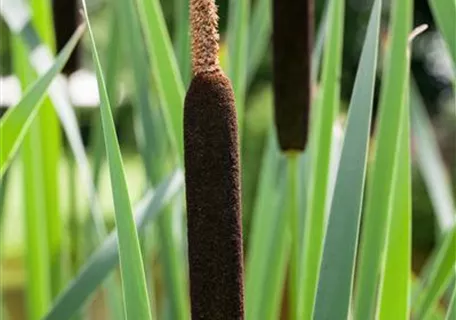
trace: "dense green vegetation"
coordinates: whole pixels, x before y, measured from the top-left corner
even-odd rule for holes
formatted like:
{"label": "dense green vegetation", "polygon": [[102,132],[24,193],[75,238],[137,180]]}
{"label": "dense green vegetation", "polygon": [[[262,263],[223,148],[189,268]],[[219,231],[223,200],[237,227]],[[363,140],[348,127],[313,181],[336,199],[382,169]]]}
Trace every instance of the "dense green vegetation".
{"label": "dense green vegetation", "polygon": [[[56,52],[51,0],[23,0],[25,7],[30,6],[31,24],[22,25],[19,0],[3,0],[1,12],[6,22],[1,34],[9,34],[8,57],[24,92],[19,102],[2,113],[0,121],[0,319],[190,319],[183,138],[183,99],[191,79],[188,0],[83,1],[81,24],[64,48]],[[273,88],[264,70],[270,70],[271,0],[220,2],[221,18],[220,61],[233,86],[237,109],[241,150],[243,229],[245,272],[245,318],[250,319],[451,319],[456,312],[456,215],[451,176],[411,67],[414,45],[423,34],[414,21],[414,0],[372,1],[368,7],[369,19],[362,23],[361,52],[356,56],[355,79],[347,102],[343,98],[344,46],[351,42],[346,0],[327,0],[318,5],[319,16],[312,59],[313,96],[307,147],[301,154],[285,155],[279,149],[273,118]],[[81,111],[72,107],[63,83],[56,80],[79,42],[84,65],[96,74],[100,103],[99,109]],[[455,0],[428,0],[438,31],[445,44],[443,54],[453,72],[450,103],[454,105],[455,72],[456,6]],[[412,239],[430,238],[434,246],[423,251],[412,246]],[[51,60],[32,58],[46,45]],[[77,124],[82,119],[91,123],[89,131]],[[433,212],[423,224],[421,211]],[[417,175],[423,178],[419,184],[412,183]],[[426,226],[435,223],[434,234]]]}

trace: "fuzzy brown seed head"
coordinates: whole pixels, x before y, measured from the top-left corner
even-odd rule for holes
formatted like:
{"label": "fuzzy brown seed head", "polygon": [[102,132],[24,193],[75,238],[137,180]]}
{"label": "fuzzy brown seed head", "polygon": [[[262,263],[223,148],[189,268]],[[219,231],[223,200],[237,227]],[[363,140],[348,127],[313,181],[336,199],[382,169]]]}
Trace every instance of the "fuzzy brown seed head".
{"label": "fuzzy brown seed head", "polygon": [[184,117],[185,172],[186,190],[190,284],[192,319],[203,319],[220,320],[227,319],[240,320],[244,318],[243,296],[243,258],[240,183],[240,163],[236,112],[233,92],[229,80],[220,72],[200,73],[193,78],[185,100]]}
{"label": "fuzzy brown seed head", "polygon": [[311,97],[311,55],[313,44],[313,0],[274,0],[273,9],[273,49],[274,53],[273,60],[275,106],[275,120],[280,147],[284,151],[303,151],[306,145],[308,132]]}
{"label": "fuzzy brown seed head", "polygon": [[190,15],[192,42],[192,62],[193,72],[195,75],[206,72],[214,72],[220,70],[218,57],[219,45],[218,20],[217,9],[214,0],[190,0]]}

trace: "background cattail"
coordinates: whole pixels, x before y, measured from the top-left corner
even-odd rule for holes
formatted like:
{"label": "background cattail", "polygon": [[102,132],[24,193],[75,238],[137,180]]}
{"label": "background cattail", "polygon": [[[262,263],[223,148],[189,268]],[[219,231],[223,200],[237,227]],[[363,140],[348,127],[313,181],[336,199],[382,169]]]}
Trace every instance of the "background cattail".
{"label": "background cattail", "polygon": [[220,69],[217,56],[218,48],[217,13],[213,0],[191,0],[192,51],[193,78],[185,100],[184,113],[184,132],[188,234],[190,283],[192,319],[243,319],[244,312],[243,303],[243,260],[240,193],[240,167],[236,110],[233,91],[230,82]]}
{"label": "background cattail", "polygon": [[303,151],[307,141],[311,98],[311,55],[313,43],[313,13],[314,9],[313,0],[274,0],[273,9],[273,62],[275,105],[275,119],[280,147],[284,151]]}

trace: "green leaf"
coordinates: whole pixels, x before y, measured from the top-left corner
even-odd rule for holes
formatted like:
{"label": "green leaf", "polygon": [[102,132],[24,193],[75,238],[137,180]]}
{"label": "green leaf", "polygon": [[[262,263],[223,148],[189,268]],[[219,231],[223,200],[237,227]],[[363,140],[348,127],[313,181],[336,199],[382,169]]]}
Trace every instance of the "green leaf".
{"label": "green leaf", "polygon": [[8,110],[4,116],[0,120],[0,144],[2,147],[0,150],[0,178],[4,174],[23,139],[31,123],[36,116],[47,89],[56,75],[59,73],[67,61],[84,31],[84,27],[79,27],[68,43],[62,50],[55,62],[48,72],[35,82],[31,88],[26,92],[20,102],[14,107]]}
{"label": "green leaf", "polygon": [[[278,185],[279,188],[276,202],[272,208],[274,216],[271,233],[269,235],[269,251],[267,255],[266,269],[266,273],[263,279],[264,283],[264,291],[260,305],[261,311],[258,319],[272,320],[279,319],[282,308],[282,302],[284,290],[286,282],[287,270],[287,263],[289,260],[289,256],[291,241],[291,236],[289,230],[289,225],[290,219],[283,215],[284,211],[282,209],[287,206],[289,192],[295,192],[298,190],[290,190],[286,183],[285,175],[279,178]],[[296,173],[294,164],[287,170],[291,173]],[[284,159],[282,159],[282,168],[285,163]]]}
{"label": "green leaf", "polygon": [[392,13],[390,31],[391,38],[390,47],[388,51],[379,108],[376,145],[372,169],[367,196],[367,200],[361,237],[356,294],[354,315],[355,319],[369,319],[373,317],[376,306],[378,280],[383,278],[383,269],[385,254],[385,247],[390,223],[390,219],[393,201],[395,169],[399,151],[401,122],[402,116],[406,116],[404,111],[406,102],[407,74],[409,66],[407,54],[408,48],[408,35],[411,30],[412,18],[412,2],[408,0],[393,2],[391,7]]}
{"label": "green leaf", "polygon": [[441,152],[438,146],[431,122],[428,115],[422,98],[414,82],[412,83],[410,92],[411,108],[411,119],[412,131],[415,144],[415,152],[418,166],[427,188],[440,230],[444,233],[451,229],[454,223],[456,210],[453,195],[449,174],[443,160]]}
{"label": "green leaf", "polygon": [[[35,162],[41,162],[41,168],[37,168],[43,172],[43,180],[40,186],[42,190],[45,212],[45,217],[47,221],[47,238],[51,272],[52,297],[56,296],[63,284],[63,276],[64,268],[62,262],[62,236],[63,226],[59,208],[59,184],[58,172],[61,153],[61,137],[59,119],[49,98],[45,99],[37,117],[39,120],[39,135],[41,142],[41,159],[38,161],[37,157],[33,156]],[[52,12],[52,5],[50,1],[46,0],[33,0],[31,3],[34,14],[33,19],[38,32],[45,44],[55,53],[55,37]]]}
{"label": "green leaf", "polygon": [[[120,49],[120,45],[122,41],[120,30],[121,25],[115,10],[112,10],[109,31],[108,49],[106,53],[106,72],[105,76],[106,82],[106,87],[109,97],[110,104],[112,108],[113,116],[116,119],[117,110],[116,106],[117,90],[117,82],[119,79],[120,64],[121,60]],[[93,133],[90,140],[88,148],[92,151],[93,157],[93,164],[92,168],[93,172],[93,179],[95,187],[98,188],[102,164],[105,155],[104,150],[104,145],[102,128],[100,118],[98,113],[94,113],[92,120]]]}
{"label": "green leaf", "polygon": [[[108,49],[106,53],[106,89],[108,93],[110,105],[112,108],[113,116],[115,116],[117,109],[115,108],[117,88],[116,87],[120,65],[120,44],[122,40],[121,35],[118,34],[121,27],[119,19],[114,10],[112,10],[111,22],[109,34],[109,42]],[[105,156],[105,147],[103,137],[103,131],[100,116],[96,111],[92,120],[94,133],[90,143],[93,155],[93,163],[92,167],[93,173],[93,184],[97,192],[100,178],[101,167]],[[113,320],[120,320],[124,318],[123,306],[121,302],[121,289],[114,275],[111,275],[104,284],[104,289],[106,294],[108,317]],[[97,239],[96,230],[91,223],[86,231],[91,237],[91,239]]]}
{"label": "green leaf", "polygon": [[[79,273],[57,299],[55,303],[44,319],[47,320],[55,320],[68,319],[78,310],[82,307],[84,303],[95,291],[115,268],[118,264],[119,260],[119,251],[117,231],[113,231],[97,249],[87,260]],[[147,225],[152,221],[156,219],[158,215],[177,193],[182,190],[183,182],[183,175],[181,171],[177,171],[170,177],[160,184],[154,192],[149,191],[136,207],[135,212],[135,216],[136,226],[140,235],[145,234]]]}
{"label": "green leaf", "polygon": [[149,94],[152,86],[149,78],[150,68],[145,49],[138,15],[135,6],[135,2],[131,1],[116,0],[115,4],[116,16],[119,20],[121,24],[120,32],[122,32],[123,48],[128,59],[131,64],[134,86],[134,101],[133,105],[136,117],[139,124],[135,131],[145,167],[148,177],[152,176],[153,163],[162,159],[157,159],[156,154],[171,137],[163,133],[163,131],[170,132],[170,126],[163,127],[161,114],[157,105],[152,103]]}
{"label": "green leaf", "polygon": [[175,0],[174,3],[175,7],[174,22],[176,27],[175,34],[175,41],[174,45],[177,59],[184,86],[187,87],[190,82],[191,76],[191,43],[189,25],[189,0]]}
{"label": "green leaf", "polygon": [[92,47],[92,52],[97,74],[98,86],[100,94],[101,105],[100,107],[106,150],[110,173],[114,205],[115,209],[115,217],[119,238],[118,236],[121,277],[123,288],[123,295],[126,317],[133,319],[151,319],[151,315],[150,311],[143,264],[137,232],[134,222],[126,181],[124,169],[109,102],[109,98],[107,93],[94,38],[91,28],[86,6],[85,1],[82,1],[86,21],[88,26]]}
{"label": "green leaf", "polygon": [[[48,240],[46,236],[47,227],[46,214],[46,207],[43,184],[44,184],[43,165],[43,147],[40,122],[35,119],[30,126],[29,132],[25,135],[21,150],[21,156],[23,172],[23,191],[24,213],[23,217],[25,236],[25,247],[24,258],[27,266],[26,273],[28,279],[33,279],[33,281],[27,281],[26,289],[27,305],[27,316],[31,319],[39,319],[43,316],[51,301],[51,279],[49,271],[49,259]],[[13,67],[16,75],[21,83],[21,87],[26,88],[34,77],[33,71],[29,66],[26,49],[22,44],[19,39],[15,36],[12,43]]]}
{"label": "green leaf", "polygon": [[360,220],[364,189],[373,101],[378,51],[381,8],[382,0],[376,0],[373,6],[365,38],[349,109],[344,142],[338,170],[325,241],[314,315],[315,319],[332,319],[339,318],[344,319],[348,317],[352,292]]}
{"label": "green leaf", "polygon": [[[410,315],[411,264],[411,258],[412,254],[411,249],[412,242],[411,225],[412,216],[411,207],[411,167],[410,144],[410,123],[409,100],[406,95],[405,108],[402,118],[399,149],[397,155],[393,189],[394,191],[391,214],[391,220],[387,239],[386,252],[383,282],[380,284],[379,295],[378,319],[382,319],[387,320],[395,318],[404,319],[409,319]],[[408,76],[406,82],[409,83]]]}
{"label": "green leaf", "polygon": [[446,320],[451,320],[456,318],[456,285],[453,290],[452,296],[450,301],[447,313]]}
{"label": "green leaf", "polygon": [[431,10],[438,26],[447,44],[448,49],[453,61],[453,69],[456,73],[456,0],[428,0]]}
{"label": "green leaf", "polygon": [[[269,278],[271,265],[269,264],[270,258],[275,250],[271,250],[271,246],[275,243],[273,235],[280,238],[280,233],[285,233],[286,229],[286,224],[280,229],[277,225],[278,219],[287,220],[282,217],[280,208],[277,208],[280,198],[281,187],[277,186],[280,153],[275,138],[273,129],[271,128],[269,133],[267,145],[264,150],[257,193],[253,211],[253,218],[249,244],[247,252],[246,271],[246,320],[263,319],[259,316],[263,311],[263,307],[262,301],[269,300],[268,295],[270,297],[277,292],[266,291],[265,288]],[[277,232],[273,232],[278,228]]]}
{"label": "green leaf", "polygon": [[329,9],[329,23],[325,46],[325,51],[323,63],[323,71],[321,99],[317,98],[318,104],[313,108],[312,119],[310,147],[311,158],[308,169],[309,175],[306,213],[305,217],[303,247],[301,262],[302,273],[299,291],[301,302],[298,306],[298,319],[311,319],[315,302],[322,251],[326,216],[327,208],[326,208],[330,161],[330,155],[333,127],[339,108],[340,78],[342,59],[343,28],[344,14],[344,1],[332,0]]}
{"label": "green leaf", "polygon": [[[153,186],[160,181],[164,175],[174,168],[179,159],[176,155],[176,150],[169,150],[169,141],[172,141],[172,127],[169,121],[164,121],[163,114],[167,112],[166,108],[158,108],[158,103],[149,97],[151,86],[149,80],[149,65],[144,49],[144,44],[137,12],[134,6],[135,2],[117,0],[118,13],[123,21],[123,35],[128,56],[132,57],[131,61],[135,80],[136,116],[141,126],[141,130],[137,130],[137,137],[143,158],[144,166],[146,170],[148,180]],[[187,285],[185,256],[181,252],[182,242],[180,218],[170,211],[164,215],[158,221],[161,261],[165,267],[164,273],[165,303],[172,319],[188,318],[189,310]]]}
{"label": "green leaf", "polygon": [[166,25],[159,0],[137,0],[138,11],[142,25],[142,28],[146,35],[146,41],[151,65],[153,69],[152,73],[163,110],[164,116],[166,123],[166,128],[170,130],[169,134],[173,147],[175,148],[181,159],[183,159],[183,106],[185,91],[183,83],[181,78],[169,35],[167,31]]}
{"label": "green leaf", "polygon": [[266,52],[269,43],[269,39],[271,31],[271,9],[272,5],[271,0],[259,0],[255,2],[249,28],[248,39],[247,74],[247,86],[251,84],[258,68]]}
{"label": "green leaf", "polygon": [[228,51],[229,55],[228,70],[228,74],[231,80],[235,96],[237,109],[239,128],[240,132],[242,133],[245,100],[246,96],[247,72],[247,56],[249,28],[250,6],[250,1],[235,1],[231,0],[229,4],[228,39]]}
{"label": "green leaf", "polygon": [[425,319],[435,307],[436,303],[441,296],[443,292],[448,286],[455,273],[454,271],[456,267],[456,225],[453,229],[446,234],[434,258],[427,269],[427,274],[423,277],[417,298],[413,305],[413,315],[418,319]]}
{"label": "green leaf", "polygon": [[[2,230],[3,223],[5,214],[4,216],[5,200],[5,196],[8,184],[8,174],[5,174],[4,176],[0,178],[0,233],[1,235]],[[0,240],[0,244],[1,242],[1,240]],[[1,239],[1,236],[0,237],[0,238]]]}
{"label": "green leaf", "polygon": [[323,16],[321,21],[319,25],[316,37],[315,44],[312,55],[312,63],[311,76],[313,85],[317,85],[318,76],[319,68],[320,70],[321,59],[323,48],[328,26],[329,12],[330,5],[331,1],[327,1],[325,5]]}

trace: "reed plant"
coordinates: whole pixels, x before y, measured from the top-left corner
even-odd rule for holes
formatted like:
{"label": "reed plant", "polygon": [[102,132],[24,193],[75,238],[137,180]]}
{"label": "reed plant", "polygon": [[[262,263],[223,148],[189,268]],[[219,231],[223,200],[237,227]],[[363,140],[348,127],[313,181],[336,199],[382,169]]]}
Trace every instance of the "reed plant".
{"label": "reed plant", "polygon": [[[347,113],[342,107],[341,84],[344,45],[347,40],[345,1],[329,0],[322,2],[285,0],[230,1],[229,5],[213,0],[117,0],[104,3],[82,0],[81,25],[63,48],[55,52],[50,0],[2,0],[0,11],[12,40],[13,74],[21,80],[22,92],[19,101],[0,116],[0,318],[37,320],[88,319],[245,319],[249,320],[302,319],[452,319],[455,314],[456,227],[454,193],[423,99],[410,71],[413,43],[423,30],[413,24],[413,0],[372,1],[368,23],[359,32],[363,43]],[[82,55],[96,76],[100,108],[91,110],[91,138],[77,125],[87,111],[75,112],[60,73],[84,34],[88,36],[78,46],[90,54]],[[437,226],[435,246],[419,271],[412,269],[413,208],[412,175],[422,174]],[[446,46],[448,60],[455,71],[456,3],[452,0],[429,0],[430,8]],[[272,80],[258,81],[259,68],[272,70]],[[103,37],[101,16],[110,18],[109,37]],[[13,290],[23,290],[25,300],[13,301]],[[380,95],[377,115],[373,119],[376,88]],[[21,263],[19,269],[9,267],[16,256]],[[122,116],[126,109],[133,115],[131,123]],[[325,13],[317,20],[317,11]],[[218,19],[227,12],[227,19]]]}

